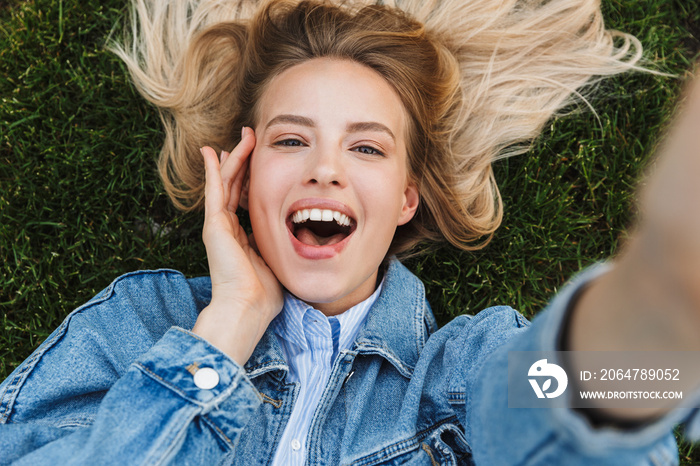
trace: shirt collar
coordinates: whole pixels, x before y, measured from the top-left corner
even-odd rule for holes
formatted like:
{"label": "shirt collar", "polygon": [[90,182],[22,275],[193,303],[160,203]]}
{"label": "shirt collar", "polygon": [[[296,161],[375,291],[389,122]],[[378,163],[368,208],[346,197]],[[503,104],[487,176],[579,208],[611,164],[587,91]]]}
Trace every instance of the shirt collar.
{"label": "shirt collar", "polygon": [[[283,309],[270,325],[273,331],[287,342],[302,348],[307,348],[306,329],[304,323],[304,319],[307,314],[312,313],[314,317],[321,319],[330,319],[319,311],[285,290]],[[340,324],[339,350],[350,348],[365,320],[370,309],[381,293],[384,281],[384,279],[368,298],[335,317]]]}
{"label": "shirt collar", "polygon": [[[391,258],[375,303],[368,310],[365,323],[359,330],[351,350],[359,353],[374,354],[382,356],[404,375],[410,377],[423,347],[429,335],[437,329],[437,324],[425,297],[425,291],[423,283],[396,259]],[[289,370],[273,327],[271,324],[245,366],[249,377],[255,377],[263,373],[276,370]]]}

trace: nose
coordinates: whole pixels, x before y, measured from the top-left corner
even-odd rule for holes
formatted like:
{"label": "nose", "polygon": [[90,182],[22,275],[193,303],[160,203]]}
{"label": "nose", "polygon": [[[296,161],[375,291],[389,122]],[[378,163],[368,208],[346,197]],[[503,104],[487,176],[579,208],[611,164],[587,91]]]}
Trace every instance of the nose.
{"label": "nose", "polygon": [[333,186],[344,187],[347,183],[342,151],[338,148],[324,147],[318,146],[307,159],[307,168],[306,183],[311,184],[316,184],[322,186]]}

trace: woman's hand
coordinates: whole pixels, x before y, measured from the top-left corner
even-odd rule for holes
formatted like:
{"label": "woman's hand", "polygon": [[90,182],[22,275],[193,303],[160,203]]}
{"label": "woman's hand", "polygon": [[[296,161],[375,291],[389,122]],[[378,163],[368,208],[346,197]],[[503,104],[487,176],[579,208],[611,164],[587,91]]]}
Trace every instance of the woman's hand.
{"label": "woman's hand", "polygon": [[230,154],[222,151],[220,163],[214,150],[209,147],[201,148],[206,170],[205,203],[205,219],[202,237],[206,248],[212,284],[212,301],[200,314],[192,331],[206,339],[243,366],[271,321],[281,310],[283,302],[281,287],[276,277],[252,246],[236,215],[247,167],[247,159],[255,145],[254,131],[244,127],[241,141]]}

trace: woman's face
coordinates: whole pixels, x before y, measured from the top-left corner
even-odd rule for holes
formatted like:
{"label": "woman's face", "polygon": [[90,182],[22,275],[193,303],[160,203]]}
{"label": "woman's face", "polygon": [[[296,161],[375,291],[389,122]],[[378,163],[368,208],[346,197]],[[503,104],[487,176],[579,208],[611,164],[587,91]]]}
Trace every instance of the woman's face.
{"label": "woman's face", "polygon": [[255,240],[261,255],[283,285],[293,294],[329,315],[339,313],[367,298],[374,291],[379,267],[388,250],[397,226],[408,222],[415,213],[419,198],[416,187],[408,181],[406,145],[407,117],[400,99],[393,89],[379,74],[367,67],[348,60],[330,59],[314,59],[288,69],[272,80],[259,103],[257,124],[255,129],[256,143],[250,162],[248,205]]}

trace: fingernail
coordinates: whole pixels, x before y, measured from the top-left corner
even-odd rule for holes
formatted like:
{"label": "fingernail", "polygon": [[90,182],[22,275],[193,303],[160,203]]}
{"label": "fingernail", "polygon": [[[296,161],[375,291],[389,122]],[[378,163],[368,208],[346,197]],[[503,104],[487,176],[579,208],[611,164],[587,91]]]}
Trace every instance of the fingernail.
{"label": "fingernail", "polygon": [[245,131],[246,127],[244,125],[241,130],[241,138],[242,140],[245,136]]}
{"label": "fingernail", "polygon": [[201,148],[199,149],[201,154],[203,155],[203,147],[199,147]]}

